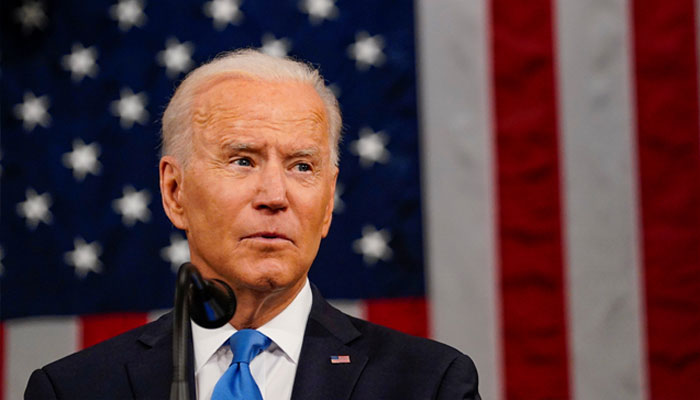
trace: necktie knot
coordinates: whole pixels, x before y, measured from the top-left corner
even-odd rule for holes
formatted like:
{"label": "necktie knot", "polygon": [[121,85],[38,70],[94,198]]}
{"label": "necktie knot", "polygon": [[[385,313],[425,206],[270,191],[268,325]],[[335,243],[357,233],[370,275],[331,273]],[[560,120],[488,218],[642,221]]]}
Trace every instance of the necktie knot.
{"label": "necktie knot", "polygon": [[244,329],[237,332],[229,338],[229,343],[233,356],[233,363],[250,363],[252,359],[269,346],[271,341],[268,337],[256,330],[250,329]]}

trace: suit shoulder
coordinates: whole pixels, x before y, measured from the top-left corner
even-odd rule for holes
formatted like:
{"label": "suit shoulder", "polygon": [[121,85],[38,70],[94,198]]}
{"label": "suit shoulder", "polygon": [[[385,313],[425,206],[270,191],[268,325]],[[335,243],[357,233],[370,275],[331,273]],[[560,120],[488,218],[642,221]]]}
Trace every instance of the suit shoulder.
{"label": "suit shoulder", "polygon": [[167,315],[158,320],[127,332],[53,362],[34,372],[30,378],[25,393],[25,399],[65,398],[119,399],[132,397],[130,384],[125,366],[143,358],[147,350],[171,337],[169,323],[172,319]]}
{"label": "suit shoulder", "polygon": [[471,362],[469,358],[453,347],[428,339],[410,335],[364,320],[357,318],[342,312],[327,302],[316,287],[312,285],[312,290],[314,297],[310,318],[330,332],[344,343],[356,349],[372,355],[373,362],[383,359],[387,363],[397,362],[406,365],[422,365],[434,367],[438,366],[446,369],[452,361],[459,357],[464,357]]}
{"label": "suit shoulder", "polygon": [[[372,390],[379,390],[384,394],[375,398],[399,398],[394,395],[402,392],[401,398],[467,399],[479,399],[478,388],[478,374],[474,363],[471,358],[453,347],[433,340],[410,335],[360,319],[349,317],[351,322],[361,334],[350,346],[363,349],[369,357],[366,373],[370,376],[380,377],[379,382]],[[368,394],[359,398],[372,397]]]}
{"label": "suit shoulder", "polygon": [[[168,371],[171,367],[171,347],[172,330],[170,325],[172,318],[167,314],[158,320],[131,330],[115,337],[53,362],[34,372],[30,378],[25,393],[25,398],[30,399],[57,398],[67,399],[80,398],[103,399],[121,399],[134,397],[132,377],[129,371],[141,371],[147,368],[156,372],[150,377],[162,381],[167,381]],[[152,396],[140,396],[151,398],[167,398],[167,386],[161,382],[152,384],[151,393],[159,393]]]}
{"label": "suit shoulder", "polygon": [[150,338],[148,333],[154,331],[162,331],[167,329],[167,320],[171,319],[165,316],[157,320],[139,327],[135,328],[109,339],[62,358],[46,365],[42,369],[50,375],[58,374],[62,375],[71,371],[75,372],[79,369],[81,374],[88,373],[97,373],[101,370],[116,364],[120,364],[127,361],[141,350],[148,347],[148,339],[158,340],[154,337]]}
{"label": "suit shoulder", "polygon": [[362,333],[359,339],[366,342],[373,354],[382,354],[387,353],[419,360],[431,360],[431,364],[440,363],[446,365],[452,363],[455,359],[460,358],[471,361],[471,359],[458,350],[446,344],[438,342],[434,340],[411,335],[380,325],[350,316],[348,316],[355,327]]}

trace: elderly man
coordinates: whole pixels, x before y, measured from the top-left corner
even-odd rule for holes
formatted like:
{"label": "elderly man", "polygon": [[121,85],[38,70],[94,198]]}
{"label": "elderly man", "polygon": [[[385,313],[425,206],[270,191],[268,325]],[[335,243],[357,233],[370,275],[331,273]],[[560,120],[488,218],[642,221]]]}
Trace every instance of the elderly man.
{"label": "elderly man", "polygon": [[[192,323],[191,396],[201,399],[478,399],[476,369],[469,358],[456,350],[435,342],[410,336],[347,316],[329,305],[307,279],[308,271],[330,226],[334,200],[341,121],[337,101],[316,70],[300,62],[268,56],[250,49],[223,55],[193,71],[178,88],[163,116],[163,156],[160,162],[160,183],[164,208],[173,225],[186,232],[192,261],[205,277],[226,281],[234,291],[239,305],[230,323],[219,329],[205,329]],[[168,398],[172,364],[172,316],[168,314],[159,320],[51,364],[33,373],[24,396],[29,399],[52,398]]]}

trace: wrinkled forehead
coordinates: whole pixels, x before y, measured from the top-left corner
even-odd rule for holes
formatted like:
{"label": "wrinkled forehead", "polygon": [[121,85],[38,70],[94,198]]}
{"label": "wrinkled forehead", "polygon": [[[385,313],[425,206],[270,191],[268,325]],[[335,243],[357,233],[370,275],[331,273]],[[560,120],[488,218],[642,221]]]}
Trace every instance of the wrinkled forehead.
{"label": "wrinkled forehead", "polygon": [[271,124],[296,124],[313,131],[321,131],[328,137],[330,126],[324,103],[311,84],[289,80],[285,81],[268,81],[237,74],[217,76],[200,85],[194,97],[193,108],[193,119],[194,131],[202,133],[228,128],[234,128],[240,124],[253,121]]}

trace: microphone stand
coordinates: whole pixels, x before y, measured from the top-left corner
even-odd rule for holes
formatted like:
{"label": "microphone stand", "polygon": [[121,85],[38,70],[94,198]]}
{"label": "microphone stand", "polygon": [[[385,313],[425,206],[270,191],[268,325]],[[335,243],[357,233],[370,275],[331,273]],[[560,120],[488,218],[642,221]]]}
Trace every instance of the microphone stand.
{"label": "microphone stand", "polygon": [[170,394],[170,400],[187,400],[189,396],[189,387],[186,373],[187,365],[187,355],[190,329],[186,325],[189,321],[189,308],[185,306],[187,298],[187,291],[190,280],[190,271],[193,264],[186,263],[181,266],[178,272],[176,284],[174,309],[173,330],[173,376]]}
{"label": "microphone stand", "polygon": [[233,317],[236,307],[236,300],[232,289],[224,282],[220,280],[210,280],[204,279],[194,265],[188,262],[182,265],[179,269],[176,282],[173,327],[173,376],[170,394],[170,400],[187,400],[189,396],[189,381],[187,375],[189,334],[191,330],[188,325],[191,317],[194,322],[203,327],[210,329],[217,328],[226,324]]}

